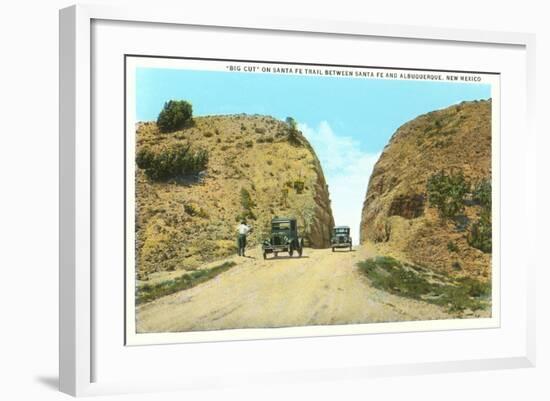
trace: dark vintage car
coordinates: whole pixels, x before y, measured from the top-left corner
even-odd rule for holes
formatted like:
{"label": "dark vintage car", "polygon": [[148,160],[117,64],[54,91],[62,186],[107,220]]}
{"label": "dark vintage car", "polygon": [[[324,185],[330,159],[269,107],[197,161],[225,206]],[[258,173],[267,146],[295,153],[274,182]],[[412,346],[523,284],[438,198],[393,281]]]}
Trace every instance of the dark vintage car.
{"label": "dark vintage car", "polygon": [[269,239],[264,240],[262,244],[263,257],[266,259],[268,254],[272,253],[276,258],[279,252],[287,252],[292,257],[295,251],[301,258],[303,250],[303,238],[300,238],[298,234],[297,223],[295,218],[276,217],[271,220],[271,231]]}
{"label": "dark vintage car", "polygon": [[347,226],[337,226],[333,228],[331,240],[331,245],[333,253],[336,248],[349,248],[350,252],[352,249],[352,239],[350,235],[350,228]]}

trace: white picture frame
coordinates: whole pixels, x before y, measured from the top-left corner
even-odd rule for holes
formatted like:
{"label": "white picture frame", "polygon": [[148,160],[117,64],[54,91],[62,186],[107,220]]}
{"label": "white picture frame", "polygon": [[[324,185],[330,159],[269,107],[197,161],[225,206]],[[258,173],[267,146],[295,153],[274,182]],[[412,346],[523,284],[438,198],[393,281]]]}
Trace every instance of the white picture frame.
{"label": "white picture frame", "polygon": [[[98,199],[96,172],[100,147],[94,142],[92,126],[97,123],[92,98],[98,90],[91,85],[97,63],[94,59],[93,25],[99,21],[136,24],[133,29],[141,29],[145,26],[203,27],[212,31],[229,29],[248,34],[262,31],[360,39],[365,38],[382,38],[389,41],[394,40],[432,41],[443,46],[459,43],[465,46],[492,46],[512,49],[510,57],[518,62],[518,73],[510,72],[524,94],[517,102],[526,109],[516,122],[523,131],[524,146],[516,149],[524,163],[514,177],[505,170],[503,178],[522,181],[525,189],[520,198],[510,198],[509,204],[521,207],[525,216],[535,216],[535,135],[533,130],[534,92],[534,35],[526,34],[403,26],[375,25],[368,23],[283,19],[265,17],[228,15],[221,17],[185,14],[177,10],[161,10],[153,8],[117,8],[79,5],[60,10],[60,390],[69,394],[84,395],[175,389],[192,389],[222,386],[226,383],[245,383],[249,380],[274,383],[296,380],[317,380],[370,377],[392,375],[535,366],[534,312],[534,267],[537,261],[523,258],[525,277],[517,282],[521,308],[515,314],[521,321],[515,322],[523,329],[509,337],[502,337],[502,348],[489,352],[474,352],[464,359],[442,355],[443,360],[420,360],[412,354],[397,362],[391,358],[362,362],[352,359],[335,361],[335,351],[342,345],[329,339],[317,340],[312,339],[196,344],[190,353],[211,352],[250,354],[268,352],[267,347],[283,352],[292,342],[314,354],[322,347],[330,350],[321,362],[285,367],[284,361],[273,360],[272,366],[241,366],[239,372],[246,372],[237,378],[232,376],[229,367],[207,374],[199,372],[180,380],[177,376],[167,378],[160,373],[148,379],[133,381],[123,375],[103,374],[101,370],[109,361],[121,371],[136,360],[122,352],[116,357],[105,351],[103,344],[107,334],[96,328],[103,323],[100,308],[94,307],[94,295],[100,282],[94,272],[96,261],[94,239],[105,228],[95,219]],[[165,357],[168,346],[131,351],[140,358]],[[501,217],[501,230],[518,227],[511,215],[513,209],[505,205]],[[474,341],[482,335],[473,329],[455,333],[465,341]],[[356,346],[372,336],[347,336],[347,342]],[[409,333],[408,339],[422,341],[423,333]],[[528,229],[534,231],[535,218],[526,218]],[[505,313],[503,326],[497,329],[504,332],[508,324]],[[444,331],[432,334],[441,338],[447,335]],[[123,338],[116,338],[117,344],[124,348]],[[114,289],[123,294],[124,288]],[[511,94],[503,90],[503,97]],[[501,150],[508,153],[510,146]]]}

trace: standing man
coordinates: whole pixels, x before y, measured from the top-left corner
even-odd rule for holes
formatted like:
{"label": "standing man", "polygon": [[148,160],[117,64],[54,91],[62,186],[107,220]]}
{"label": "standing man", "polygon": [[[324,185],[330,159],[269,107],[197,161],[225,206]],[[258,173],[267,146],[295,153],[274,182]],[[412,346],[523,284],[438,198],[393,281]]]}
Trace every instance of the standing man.
{"label": "standing man", "polygon": [[247,234],[251,231],[251,227],[247,225],[245,220],[243,220],[237,228],[238,234],[238,255],[245,257],[246,239]]}

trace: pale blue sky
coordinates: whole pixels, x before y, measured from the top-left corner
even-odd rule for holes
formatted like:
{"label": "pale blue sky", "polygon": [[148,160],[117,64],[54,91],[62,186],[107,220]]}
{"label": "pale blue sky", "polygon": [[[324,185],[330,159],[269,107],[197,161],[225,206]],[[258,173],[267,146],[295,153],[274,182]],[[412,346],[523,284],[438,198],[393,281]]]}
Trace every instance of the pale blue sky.
{"label": "pale blue sky", "polygon": [[384,146],[398,127],[421,114],[467,100],[486,99],[490,98],[491,88],[489,84],[470,84],[450,82],[385,80],[273,74],[152,68],[138,68],[136,72],[136,113],[138,121],[148,121],[156,119],[165,102],[171,99],[185,99],[192,103],[194,116],[241,113],[270,115],[283,121],[288,116],[294,117],[318,154],[330,187],[333,210],[337,224],[351,225],[357,238],[362,204],[372,168]]}
{"label": "pale blue sky", "polygon": [[288,116],[294,117],[298,122],[316,127],[321,121],[327,121],[337,134],[358,139],[362,151],[375,152],[383,148],[391,135],[400,125],[421,114],[467,100],[490,98],[490,85],[391,80],[264,74],[148,68],[138,68],[136,76],[137,108],[137,120],[155,120],[165,101],[172,99],[185,99],[193,103],[194,115],[231,114],[235,113],[266,114],[283,120]]}

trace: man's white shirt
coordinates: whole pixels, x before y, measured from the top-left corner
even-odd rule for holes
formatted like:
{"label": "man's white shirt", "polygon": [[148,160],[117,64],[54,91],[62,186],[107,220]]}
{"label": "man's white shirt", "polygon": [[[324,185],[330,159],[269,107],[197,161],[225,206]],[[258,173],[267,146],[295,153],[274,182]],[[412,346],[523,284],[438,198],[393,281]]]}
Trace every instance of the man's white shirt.
{"label": "man's white shirt", "polygon": [[245,235],[250,231],[250,227],[244,224],[240,224],[237,229],[239,234],[244,235]]}

